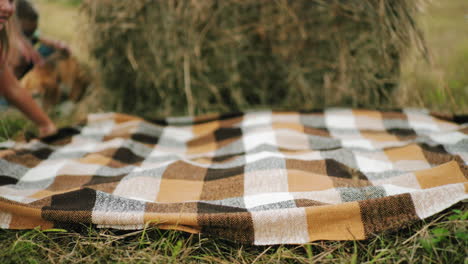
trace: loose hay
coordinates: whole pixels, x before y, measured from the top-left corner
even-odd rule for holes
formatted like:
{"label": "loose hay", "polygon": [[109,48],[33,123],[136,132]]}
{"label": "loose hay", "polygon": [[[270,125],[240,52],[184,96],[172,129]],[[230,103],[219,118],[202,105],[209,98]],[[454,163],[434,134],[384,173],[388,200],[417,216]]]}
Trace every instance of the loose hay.
{"label": "loose hay", "polygon": [[[341,105],[374,107],[386,102],[393,89],[398,83],[401,59],[408,47],[415,44],[419,47],[424,47],[414,18],[421,1],[354,0],[350,1],[332,0],[289,1],[285,0],[246,0],[164,1],[136,0],[130,5],[124,1],[95,0],[86,2],[83,6],[84,13],[89,17],[90,47],[101,67],[101,76],[106,87],[115,94],[115,109],[132,113],[155,115],[228,111],[266,106],[285,109],[314,108],[340,104]],[[157,112],[147,113],[148,109],[154,110],[154,104],[159,105]]]}

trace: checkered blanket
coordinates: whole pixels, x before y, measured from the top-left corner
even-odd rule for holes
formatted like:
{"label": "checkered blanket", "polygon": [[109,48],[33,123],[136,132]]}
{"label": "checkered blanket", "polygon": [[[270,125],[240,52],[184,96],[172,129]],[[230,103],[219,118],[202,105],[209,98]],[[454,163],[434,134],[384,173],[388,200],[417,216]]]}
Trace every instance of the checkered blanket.
{"label": "checkered blanket", "polygon": [[52,228],[76,223],[121,229],[140,229],[150,226],[213,235],[241,242],[259,245],[307,242],[317,240],[340,240],[363,239],[386,230],[399,228],[408,223],[431,216],[468,197],[468,126],[442,119],[421,110],[408,109],[389,112],[343,109],[328,109],[314,112],[254,112],[146,121],[137,117],[112,113],[90,115],[85,124],[60,130],[56,135],[27,143],[14,143],[0,151],[0,227],[9,229]]}

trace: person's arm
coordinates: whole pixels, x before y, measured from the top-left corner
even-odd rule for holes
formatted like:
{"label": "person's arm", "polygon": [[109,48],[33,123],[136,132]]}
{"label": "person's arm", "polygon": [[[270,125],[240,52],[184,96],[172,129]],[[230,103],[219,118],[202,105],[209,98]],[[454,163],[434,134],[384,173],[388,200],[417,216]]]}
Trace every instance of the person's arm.
{"label": "person's arm", "polygon": [[22,112],[31,120],[36,124],[39,130],[39,137],[42,137],[50,135],[56,132],[56,126],[38,105],[34,100],[28,91],[20,86],[18,81],[14,75],[10,67],[4,67],[3,71],[0,74],[0,95],[3,95],[7,100],[18,108]]}
{"label": "person's arm", "polygon": [[16,18],[12,18],[11,25],[11,31],[10,33],[15,41],[13,50],[15,50],[20,54],[13,54],[12,58],[14,59],[9,61],[14,65],[18,62],[20,55],[24,58],[26,62],[30,62],[34,64],[41,65],[45,62],[44,61],[40,54],[35,50],[30,40],[23,35],[19,22]]}
{"label": "person's arm", "polygon": [[21,55],[22,55],[27,62],[31,62],[34,64],[41,65],[45,62],[44,61],[40,54],[36,51],[28,39],[21,35],[20,35],[16,37],[17,40],[16,47]]}

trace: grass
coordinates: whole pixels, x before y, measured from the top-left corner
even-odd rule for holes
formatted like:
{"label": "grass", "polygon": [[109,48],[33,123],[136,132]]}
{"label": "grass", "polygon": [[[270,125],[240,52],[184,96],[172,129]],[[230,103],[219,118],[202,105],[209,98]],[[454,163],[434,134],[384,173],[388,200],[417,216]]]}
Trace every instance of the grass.
{"label": "grass", "polygon": [[412,55],[404,62],[402,69],[402,83],[397,97],[400,105],[425,107],[433,110],[463,114],[468,113],[468,77],[466,73],[468,68],[468,2],[461,0],[453,0],[449,1],[432,1],[419,21],[425,35],[429,52],[429,62],[418,56]]}
{"label": "grass", "polygon": [[165,231],[152,228],[138,231],[122,231],[106,229],[101,230],[84,226],[78,231],[69,231],[60,229],[16,231],[8,230],[0,230],[0,262],[5,263],[180,263],[468,263],[468,235],[466,221],[468,213],[464,205],[460,204],[454,208],[424,221],[421,221],[396,232],[385,233],[364,241],[324,241],[298,245],[260,246],[248,246],[219,239],[173,231]]}
{"label": "grass", "polygon": [[[56,229],[43,231],[35,230],[16,231],[12,230],[0,230],[0,263],[145,263],[149,262],[166,263],[364,263],[468,263],[468,237],[467,222],[468,212],[466,204],[460,204],[426,220],[418,222],[398,231],[381,234],[364,241],[323,241],[300,245],[261,247],[243,245],[201,235],[192,235],[176,231],[164,231],[152,228],[139,231],[121,231],[109,229],[98,229],[86,226],[67,230]],[[431,52],[431,65],[417,58],[409,58],[404,66],[402,85],[399,96],[401,105],[421,106],[447,112],[468,113],[468,76],[465,71],[468,67],[468,3],[464,0],[450,0],[429,8],[426,15],[421,18]],[[36,0],[42,13],[41,24],[44,33],[72,43],[72,49],[86,59],[86,51],[76,44],[79,40],[72,33],[77,25],[71,17],[76,16],[76,1],[56,0]],[[0,142],[9,139],[21,139],[34,132],[34,126],[16,111],[0,112]],[[54,115],[54,120],[63,126],[74,121],[68,117]],[[53,12],[53,16],[43,15]]]}
{"label": "grass", "polygon": [[20,131],[29,131],[32,123],[26,119],[17,112],[13,112],[7,111],[9,112],[2,113],[2,117],[0,120],[0,142],[5,141],[11,139],[15,136],[18,136],[20,133]]}
{"label": "grass", "polygon": [[[1,118],[0,119],[0,142],[8,140],[22,141],[29,140],[38,136],[38,131],[35,125],[18,111],[14,109],[9,109],[3,112],[0,111]],[[49,113],[50,118],[53,119],[58,127],[62,127],[69,126],[75,123],[75,116],[78,116],[74,112],[66,115],[61,114],[58,110],[51,110]]]}

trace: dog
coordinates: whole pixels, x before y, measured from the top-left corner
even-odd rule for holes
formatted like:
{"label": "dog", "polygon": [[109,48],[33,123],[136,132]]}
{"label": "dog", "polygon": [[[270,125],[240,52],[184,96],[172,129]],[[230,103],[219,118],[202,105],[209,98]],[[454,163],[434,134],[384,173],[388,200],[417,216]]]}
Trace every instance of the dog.
{"label": "dog", "polygon": [[38,98],[44,109],[48,110],[57,105],[63,101],[69,100],[75,103],[79,102],[82,98],[91,82],[91,78],[88,70],[66,51],[58,50],[46,58],[43,65],[37,65],[20,79],[20,84],[32,94],[34,98]]}

